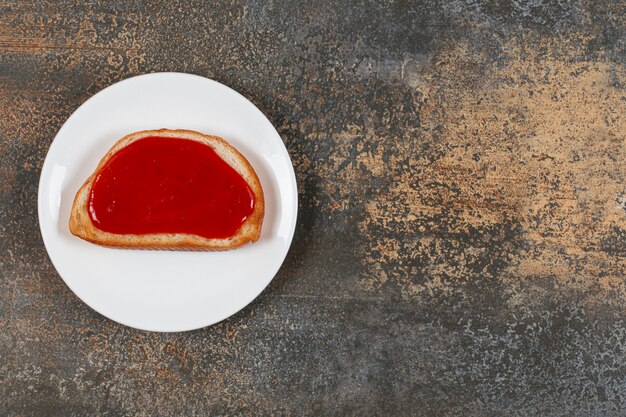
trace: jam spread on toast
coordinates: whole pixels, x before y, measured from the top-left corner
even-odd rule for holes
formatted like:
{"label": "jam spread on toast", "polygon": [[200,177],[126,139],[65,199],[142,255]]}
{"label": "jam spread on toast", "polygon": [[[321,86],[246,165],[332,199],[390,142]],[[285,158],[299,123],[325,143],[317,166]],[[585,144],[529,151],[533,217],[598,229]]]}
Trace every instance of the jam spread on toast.
{"label": "jam spread on toast", "polygon": [[90,191],[88,205],[89,215],[94,225],[100,230],[117,234],[135,234],[180,233],[197,235],[207,238],[227,238],[235,235],[254,210],[255,198],[253,191],[244,178],[215,152],[212,147],[194,140],[153,136],[137,140],[117,151],[97,173]]}

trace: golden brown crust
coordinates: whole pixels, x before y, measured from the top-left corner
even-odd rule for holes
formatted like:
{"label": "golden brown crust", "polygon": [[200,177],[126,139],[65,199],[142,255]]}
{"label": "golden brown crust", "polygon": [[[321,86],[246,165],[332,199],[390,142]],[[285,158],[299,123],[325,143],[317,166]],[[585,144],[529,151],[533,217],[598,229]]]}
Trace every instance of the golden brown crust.
{"label": "golden brown crust", "polygon": [[[233,249],[258,240],[260,236],[265,207],[263,191],[259,179],[251,165],[240,152],[222,138],[216,136],[212,136],[189,130],[177,130],[162,129],[141,131],[129,134],[116,142],[100,161],[94,172],[85,182],[78,191],[72,206],[69,222],[69,226],[71,233],[87,241],[107,247],[134,249],[188,250],[194,251],[221,250]],[[135,141],[150,136],[175,137],[198,141],[210,146],[246,180],[254,193],[256,202],[253,213],[249,216],[235,235],[225,239],[210,239],[195,235],[187,234],[174,234],[170,233],[141,235],[109,233],[98,229],[94,226],[88,213],[88,198],[92,183],[98,173],[106,163],[117,151]]]}

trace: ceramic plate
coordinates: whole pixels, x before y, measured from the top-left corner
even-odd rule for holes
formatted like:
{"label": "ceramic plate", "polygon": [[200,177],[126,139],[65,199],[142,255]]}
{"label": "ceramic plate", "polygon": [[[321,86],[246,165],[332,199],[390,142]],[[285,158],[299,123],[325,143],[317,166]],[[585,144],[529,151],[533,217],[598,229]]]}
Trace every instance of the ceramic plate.
{"label": "ceramic plate", "polygon": [[[42,169],[39,187],[38,208],[41,231],[48,254],[60,275],[73,292],[89,306],[106,317],[128,326],[149,331],[186,331],[214,324],[234,314],[255,299],[274,277],[284,260],[293,237],[297,213],[297,188],[292,164],[281,138],[267,118],[251,102],[235,91],[213,80],[193,75],[177,73],[156,73],[131,78],[117,83],[101,91],[78,108],[61,128],[51,145]],[[258,242],[234,250],[222,252],[177,252],[109,249],[88,243],[70,234],[68,227],[70,208],[77,190],[93,171],[100,159],[117,140],[130,132],[159,128],[188,129],[224,137],[245,156],[258,174],[265,194],[266,210],[261,237]]]}

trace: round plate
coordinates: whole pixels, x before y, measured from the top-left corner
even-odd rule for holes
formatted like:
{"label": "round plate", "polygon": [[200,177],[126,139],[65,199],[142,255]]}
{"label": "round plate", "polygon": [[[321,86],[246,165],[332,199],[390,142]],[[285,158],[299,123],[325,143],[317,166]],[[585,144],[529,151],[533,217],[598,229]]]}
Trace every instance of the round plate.
{"label": "round plate", "polygon": [[[297,212],[297,186],[292,163],[280,136],[259,109],[237,92],[215,81],[198,76],[178,73],[155,73],[135,77],[117,83],[96,94],[77,109],[61,128],[51,145],[43,166],[39,185],[38,208],[41,231],[47,251],[58,272],[73,292],[88,305],[101,314],[124,325],[151,331],[186,331],[214,324],[236,313],[258,296],[274,277],[285,258],[294,234]],[[188,129],[223,137],[245,156],[257,172],[265,194],[266,210],[260,241],[234,250],[219,252],[190,252],[110,249],[86,242],[72,235],[68,227],[70,209],[76,192],[95,169],[99,161],[116,141],[131,132],[159,128]]]}

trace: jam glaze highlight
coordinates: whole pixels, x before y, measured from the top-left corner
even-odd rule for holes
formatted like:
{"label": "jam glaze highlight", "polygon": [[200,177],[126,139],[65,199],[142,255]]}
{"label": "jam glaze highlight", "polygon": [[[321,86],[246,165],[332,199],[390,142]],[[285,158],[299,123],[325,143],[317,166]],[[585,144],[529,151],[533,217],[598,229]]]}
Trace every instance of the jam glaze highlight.
{"label": "jam glaze highlight", "polygon": [[88,205],[89,216],[95,227],[106,232],[118,234],[138,234],[175,233],[194,234],[202,237],[223,239],[235,235],[247,218],[254,212],[255,196],[245,179],[216,153],[211,146],[189,139],[152,136],[137,140],[116,152],[97,173],[90,191]]}

